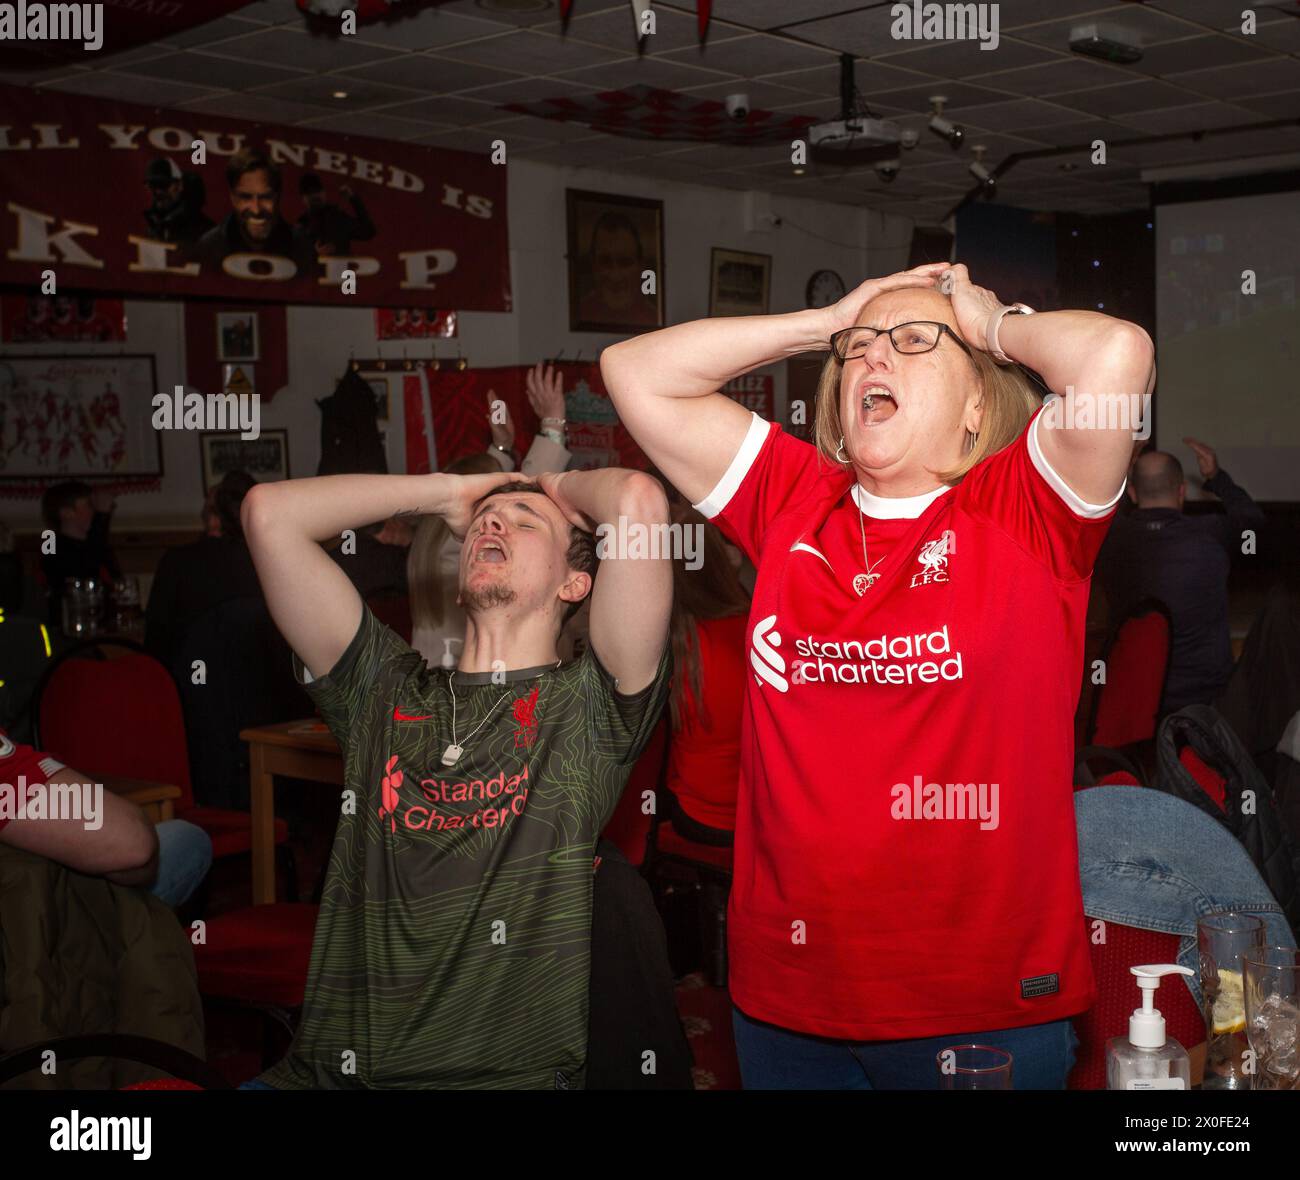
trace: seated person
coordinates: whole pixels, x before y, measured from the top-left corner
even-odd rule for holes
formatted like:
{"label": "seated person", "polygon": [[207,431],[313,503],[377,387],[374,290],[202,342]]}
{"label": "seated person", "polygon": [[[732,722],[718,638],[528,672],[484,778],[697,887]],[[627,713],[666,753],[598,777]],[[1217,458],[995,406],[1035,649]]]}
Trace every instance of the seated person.
{"label": "seated person", "polygon": [[240,523],[240,510],[245,494],[257,481],[245,471],[229,472],[212,492],[209,528],[199,540],[168,550],[162,557],[149,593],[146,611],[145,648],[169,669],[173,668],[183,637],[194,622],[214,607],[237,597],[261,597],[261,591]]}
{"label": "seated person", "polygon": [[1251,498],[1218,464],[1214,449],[1194,439],[1184,439],[1195,454],[1206,489],[1221,498],[1225,512],[1207,515],[1184,514],[1186,485],[1181,464],[1173,455],[1150,450],[1136,458],[1127,491],[1136,508],[1115,518],[1098,557],[1097,568],[1110,605],[1111,625],[1118,625],[1143,598],[1154,598],[1168,606],[1173,627],[1168,671],[1160,711],[1163,716],[1191,704],[1212,704],[1228,683],[1232,666],[1227,587],[1232,553],[1240,551],[1243,528],[1260,526],[1265,516]]}
{"label": "seated person", "polygon": [[686,548],[673,560],[674,594],[670,631],[675,665],[670,699],[672,730],[667,781],[673,826],[680,835],[702,843],[728,847],[733,841],[740,770],[740,734],[748,661],[747,623],[750,599],[742,587],[720,531],[674,492],[669,498],[674,523],[704,540],[690,570]]}
{"label": "seated person", "polygon": [[88,805],[81,795],[82,805],[88,809],[79,817],[18,817],[20,786],[92,783],[91,777],[70,768],[48,754],[17,743],[0,732],[0,843],[48,858],[84,874],[100,875],[117,884],[144,887],[173,909],[183,904],[200,884],[212,863],[212,842],[206,833],[194,824],[178,819],[152,825],[137,805],[105,788]]}
{"label": "seated person", "polygon": [[115,500],[111,493],[79,481],[66,481],[50,486],[42,495],[41,509],[45,527],[55,533],[53,553],[42,553],[41,563],[48,594],[48,619],[56,627],[62,628],[62,602],[65,580],[71,577],[100,579],[105,585],[121,576],[120,570],[110,545],[109,531]]}
{"label": "seated person", "polygon": [[[324,890],[301,1021],[287,1057],[248,1088],[581,1088],[585,1083],[594,847],[659,716],[668,687],[671,572],[664,559],[610,557],[597,572],[592,531],[602,522],[649,529],[667,521],[662,489],[643,473],[611,469],[543,475],[536,484],[519,475],[334,476],[258,485],[244,501],[245,530],[273,616],[304,666],[306,685],[343,750],[347,787],[357,804],[342,810]],[[468,615],[456,670],[434,669],[373,616],[320,544],[349,528],[404,513],[441,515],[464,545],[458,587]],[[564,617],[591,593],[590,645],[581,659],[562,667],[555,648]]]}

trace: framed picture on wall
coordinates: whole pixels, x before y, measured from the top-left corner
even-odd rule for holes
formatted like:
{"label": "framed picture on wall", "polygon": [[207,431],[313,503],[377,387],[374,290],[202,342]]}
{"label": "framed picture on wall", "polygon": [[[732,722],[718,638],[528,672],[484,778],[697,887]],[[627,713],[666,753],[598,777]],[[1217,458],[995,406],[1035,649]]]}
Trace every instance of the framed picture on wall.
{"label": "framed picture on wall", "polygon": [[254,310],[216,313],[217,349],[217,359],[222,362],[251,362],[259,359],[258,340],[258,313]]}
{"label": "framed picture on wall", "polygon": [[646,330],[664,326],[664,283],[663,201],[581,190],[567,189],[566,194],[570,331],[624,332]]}
{"label": "framed picture on wall", "polygon": [[281,480],[289,478],[288,442],[287,429],[263,430],[256,440],[244,440],[238,432],[205,432],[200,435],[201,460],[205,492],[216,486],[228,472],[241,470],[246,471],[260,482]]}
{"label": "framed picture on wall", "polygon": [[714,247],[711,254],[709,313],[711,317],[767,314],[769,306],[772,255],[738,251]]}
{"label": "framed picture on wall", "polygon": [[162,433],[153,426],[153,399],[159,392],[153,355],[7,356],[0,357],[0,482],[103,478],[157,477],[163,473]]}

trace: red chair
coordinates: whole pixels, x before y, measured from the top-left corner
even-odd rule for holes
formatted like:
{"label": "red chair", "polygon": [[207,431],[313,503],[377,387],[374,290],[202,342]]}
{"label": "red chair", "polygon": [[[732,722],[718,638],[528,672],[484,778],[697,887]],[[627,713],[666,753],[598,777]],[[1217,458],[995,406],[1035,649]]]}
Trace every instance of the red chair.
{"label": "red chair", "polygon": [[[251,851],[251,818],[248,812],[198,806],[193,797],[183,715],[178,690],[164,666],[133,643],[116,640],[78,645],[58,657],[46,671],[36,691],[33,712],[37,747],[83,772],[127,777],[173,785],[182,791],[173,814],[204,829],[212,839],[214,860]],[[296,898],[296,882],[287,846],[288,830],[283,820],[275,819],[275,841],[285,855],[290,898]],[[103,659],[102,647],[125,647],[125,654]]]}
{"label": "red chair", "polygon": [[1226,814],[1226,778],[1203,760],[1191,745],[1185,745],[1179,752],[1179,761],[1203,789],[1208,797]]}
{"label": "red chair", "polygon": [[1085,745],[1122,749],[1136,743],[1154,739],[1169,660],[1172,627],[1167,607],[1153,599],[1146,599],[1118,625],[1104,652],[1105,681],[1093,696],[1090,721],[1086,732]]}
{"label": "red chair", "polygon": [[193,948],[200,992],[204,999],[231,1007],[253,1007],[287,1035],[278,1047],[269,1036],[263,1039],[263,1069],[275,1063],[291,1039],[302,1004],[319,907],[311,904],[278,903],[246,907],[207,920],[204,941]]}
{"label": "red chair", "polygon": [[[1079,1040],[1075,1065],[1067,1081],[1067,1089],[1104,1089],[1106,1085],[1105,1066],[1105,1043],[1115,1036],[1127,1036],[1130,1015],[1143,1001],[1130,966],[1176,962],[1181,940],[1177,935],[1105,922],[1105,942],[1098,944],[1093,934],[1095,918],[1085,918],[1092,965],[1099,995],[1093,1007],[1073,1020]],[[1205,1020],[1181,976],[1167,976],[1155,995],[1155,1005],[1165,1017],[1167,1035],[1179,1041],[1189,1051],[1206,1040]]]}

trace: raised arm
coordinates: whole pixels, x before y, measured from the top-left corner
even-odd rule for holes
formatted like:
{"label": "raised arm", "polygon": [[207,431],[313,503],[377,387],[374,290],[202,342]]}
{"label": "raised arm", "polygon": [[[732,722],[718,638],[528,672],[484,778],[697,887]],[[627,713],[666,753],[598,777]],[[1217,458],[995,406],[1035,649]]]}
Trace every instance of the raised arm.
{"label": "raised arm", "polygon": [[[1051,391],[1074,401],[1063,414],[1044,418],[1037,440],[1049,465],[1081,499],[1091,504],[1106,504],[1119,492],[1130,466],[1139,411],[1146,411],[1144,396],[1152,393],[1155,382],[1154,346],[1148,334],[1136,324],[1091,311],[1062,310],[1029,315],[1007,315],[1001,320],[997,341],[1004,355],[1036,371]],[[953,309],[964,337],[974,346],[985,348],[988,320],[1001,303],[993,293],[972,284],[966,267],[960,263],[951,267]]]}
{"label": "raised arm", "polygon": [[624,469],[609,469],[541,475],[538,482],[572,522],[596,533],[600,563],[592,594],[590,613],[590,642],[601,663],[616,680],[618,691],[629,696],[653,682],[666,641],[672,601],[671,549],[667,544],[668,505],[663,489],[652,476]]}
{"label": "raised arm", "polygon": [[839,328],[852,325],[865,303],[883,291],[912,286],[933,287],[933,277],[947,264],[933,264],[863,284],[834,307],[767,316],[731,317],[697,320],[628,339],[605,349],[600,358],[602,377],[622,421],[644,451],[675,487],[693,503],[704,499],[724,475],[745,437],[751,418],[749,412],[718,391],[728,381],[754,369],[803,352],[827,349],[830,335]]}
{"label": "raised arm", "polygon": [[349,578],[321,547],[321,542],[338,536],[346,529],[355,528],[394,516],[432,514],[444,516],[458,535],[463,535],[473,500],[505,481],[525,478],[517,474],[458,476],[439,473],[415,476],[340,475],[258,484],[245,497],[241,514],[244,532],[272,615],[278,627],[313,677],[328,675],[353,638],[361,619],[362,601]]}

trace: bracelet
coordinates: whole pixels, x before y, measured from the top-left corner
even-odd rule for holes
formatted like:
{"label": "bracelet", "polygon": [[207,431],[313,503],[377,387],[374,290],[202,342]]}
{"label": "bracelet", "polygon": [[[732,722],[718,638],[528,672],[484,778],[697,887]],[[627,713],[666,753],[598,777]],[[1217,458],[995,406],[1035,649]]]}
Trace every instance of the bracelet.
{"label": "bracelet", "polygon": [[562,447],[565,445],[565,435],[563,431],[544,426],[540,429],[539,433],[556,445]]}
{"label": "bracelet", "polygon": [[1035,310],[1025,304],[1017,302],[1011,305],[1004,305],[991,315],[986,328],[986,349],[996,362],[1003,364],[1009,364],[1013,361],[1000,348],[998,337],[999,330],[1002,319],[1008,314],[1033,315]]}
{"label": "bracelet", "polygon": [[548,424],[558,425],[562,429],[565,425],[567,420],[562,417],[544,417],[541,419],[541,423],[544,427]]}

